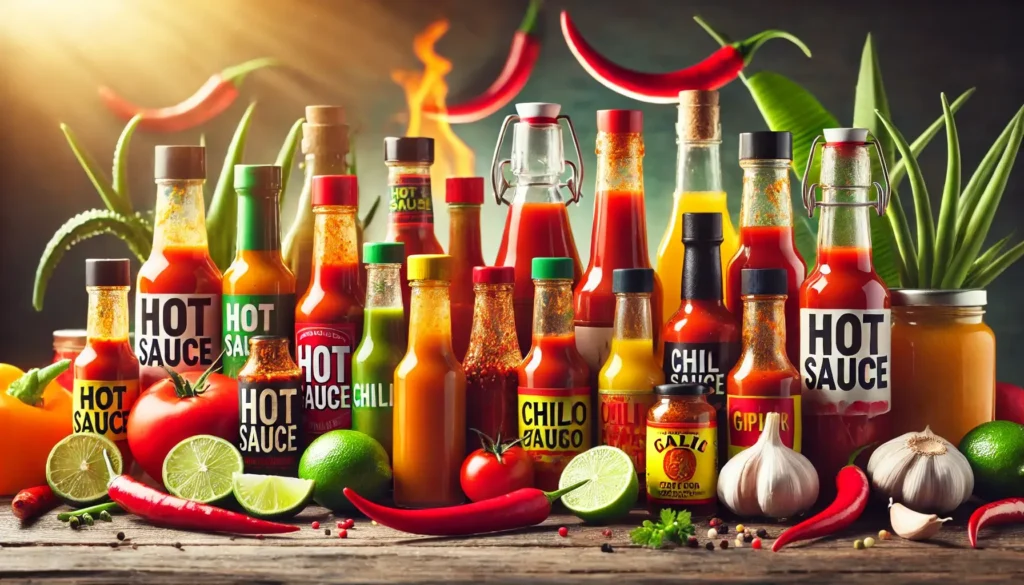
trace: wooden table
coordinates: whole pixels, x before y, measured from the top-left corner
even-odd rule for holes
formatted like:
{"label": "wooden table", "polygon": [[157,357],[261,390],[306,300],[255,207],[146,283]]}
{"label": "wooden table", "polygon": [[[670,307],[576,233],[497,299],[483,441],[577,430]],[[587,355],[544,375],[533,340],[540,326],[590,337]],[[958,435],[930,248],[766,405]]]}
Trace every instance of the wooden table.
{"label": "wooden table", "polygon": [[[603,527],[582,526],[574,517],[560,513],[538,527],[502,535],[460,539],[413,537],[359,519],[346,540],[337,538],[336,519],[324,509],[309,508],[294,521],[304,528],[293,534],[262,539],[179,532],[155,528],[125,515],[75,531],[51,514],[28,527],[20,527],[6,500],[0,502],[0,581],[53,580],[90,583],[104,582],[197,583],[201,581],[261,583],[298,582],[476,583],[481,582],[525,583],[612,582],[677,583],[687,581],[846,583],[954,583],[971,582],[1024,583],[1024,527],[996,527],[982,532],[983,549],[973,550],[967,545],[964,519],[970,510],[960,511],[933,542],[881,541],[872,549],[854,550],[853,539],[875,536],[888,525],[885,516],[863,520],[842,535],[778,552],[733,547],[734,532],[730,531],[728,550],[678,548],[654,551],[628,545],[628,531],[644,518],[639,511],[614,527],[611,539],[602,536]],[[776,536],[782,526],[752,523]],[[703,523],[696,530],[703,546],[708,526]],[[557,536],[558,526],[570,527],[567,539]],[[601,543],[611,543],[614,553],[601,552]],[[319,531],[309,527],[313,519],[322,522]],[[126,534],[123,543],[115,538],[118,531]]]}

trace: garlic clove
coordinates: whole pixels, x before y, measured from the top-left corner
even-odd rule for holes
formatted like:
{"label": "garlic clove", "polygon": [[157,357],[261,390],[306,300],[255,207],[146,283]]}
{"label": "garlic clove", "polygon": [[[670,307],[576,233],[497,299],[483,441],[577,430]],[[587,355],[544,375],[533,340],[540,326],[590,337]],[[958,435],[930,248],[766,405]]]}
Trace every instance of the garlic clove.
{"label": "garlic clove", "polygon": [[952,518],[939,518],[934,514],[926,514],[915,511],[901,504],[894,504],[891,497],[889,501],[890,519],[893,530],[896,534],[903,538],[916,541],[927,540],[939,532],[945,522]]}

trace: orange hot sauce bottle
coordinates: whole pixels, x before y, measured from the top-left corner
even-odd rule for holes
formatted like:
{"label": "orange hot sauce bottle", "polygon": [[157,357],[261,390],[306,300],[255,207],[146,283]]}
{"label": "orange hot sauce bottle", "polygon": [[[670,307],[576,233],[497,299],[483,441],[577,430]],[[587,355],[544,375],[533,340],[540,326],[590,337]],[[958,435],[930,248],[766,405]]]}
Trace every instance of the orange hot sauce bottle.
{"label": "orange hot sauce bottle", "polygon": [[449,211],[450,226],[449,235],[449,254],[452,259],[452,277],[450,291],[453,346],[458,360],[463,361],[469,346],[473,324],[474,302],[474,289],[473,272],[476,267],[486,266],[481,250],[481,209],[484,199],[482,177],[447,178],[445,195]]}

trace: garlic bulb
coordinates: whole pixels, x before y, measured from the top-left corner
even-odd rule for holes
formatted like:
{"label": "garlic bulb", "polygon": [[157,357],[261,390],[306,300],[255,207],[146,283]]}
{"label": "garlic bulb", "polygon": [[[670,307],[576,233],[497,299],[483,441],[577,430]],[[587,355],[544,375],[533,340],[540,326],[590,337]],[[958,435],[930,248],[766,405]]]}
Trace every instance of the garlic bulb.
{"label": "garlic bulb", "polygon": [[974,488],[974,476],[968,461],[953,445],[927,428],[922,433],[907,433],[879,446],[869,459],[867,470],[873,489],[882,496],[893,498],[914,510],[942,513],[952,511],[969,498]]}
{"label": "garlic bulb", "polygon": [[939,518],[934,514],[924,514],[913,510],[901,504],[894,504],[891,497],[889,503],[891,525],[895,533],[903,538],[910,540],[926,540],[939,532],[945,522],[952,518]]}
{"label": "garlic bulb", "polygon": [[808,459],[783,444],[780,437],[780,414],[772,412],[767,414],[762,433],[756,443],[730,459],[720,473],[717,488],[719,500],[731,511],[740,517],[763,516],[774,518],[787,518],[808,510],[817,499],[819,487],[817,473]]}

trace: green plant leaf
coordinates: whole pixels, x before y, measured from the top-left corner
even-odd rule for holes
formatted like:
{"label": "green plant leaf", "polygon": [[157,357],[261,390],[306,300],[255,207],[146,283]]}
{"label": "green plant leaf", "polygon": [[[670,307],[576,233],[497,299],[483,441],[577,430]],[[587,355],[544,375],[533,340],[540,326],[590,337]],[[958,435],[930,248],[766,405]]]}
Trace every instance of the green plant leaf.
{"label": "green plant leaf", "polygon": [[245,143],[253,112],[256,106],[254,101],[248,106],[239,122],[228,148],[209,208],[206,222],[210,253],[215,263],[222,271],[227,269],[232,261],[237,227],[237,197],[233,186],[234,166],[240,163],[244,155]]}
{"label": "green plant leaf", "polygon": [[64,254],[73,246],[89,238],[104,234],[114,235],[126,243],[133,254],[141,261],[145,261],[149,254],[150,242],[139,240],[137,221],[133,216],[125,216],[107,209],[93,209],[74,216],[64,223],[51,238],[44,250],[38,264],[34,283],[33,298],[33,306],[38,311],[42,310],[48,282]]}
{"label": "green plant leaf", "polygon": [[1000,255],[984,268],[978,270],[976,274],[965,282],[965,288],[985,288],[1010,266],[1024,256],[1024,242],[1020,242],[1005,252]]}
{"label": "green plant leaf", "polygon": [[894,188],[891,192],[891,200],[884,216],[889,220],[898,252],[897,265],[900,276],[900,285],[906,288],[912,288],[918,286],[918,260],[917,253],[904,208],[898,192]]}
{"label": "green plant leaf", "polygon": [[[894,148],[892,139],[887,132],[880,131],[881,127],[875,114],[876,110],[880,111],[887,117],[891,116],[878,61],[878,57],[870,32],[866,39],[862,54],[858,79],[856,86],[853,119],[853,127],[868,129],[870,134],[877,140],[881,148],[881,154],[890,168],[894,163]],[[873,169],[872,176],[877,177],[881,175]]]}
{"label": "green plant leaf", "polygon": [[131,215],[131,209],[127,208],[113,188],[110,180],[103,172],[86,150],[82,146],[69,126],[62,123],[60,127],[65,136],[67,141],[79,163],[99,194],[107,209],[123,215]]}
{"label": "green plant leaf", "polygon": [[287,192],[287,188],[293,165],[295,152],[301,136],[302,126],[305,119],[299,118],[290,129],[284,142],[276,158],[275,165],[280,166],[282,170],[281,187],[281,196],[279,199],[279,209],[282,208]]}
{"label": "green plant leaf", "polygon": [[377,195],[371,205],[364,217],[360,221],[360,229],[364,229],[371,224],[377,212],[382,199],[380,195]]}
{"label": "green plant leaf", "polygon": [[142,115],[137,113],[127,124],[123,130],[116,144],[113,157],[112,175],[114,182],[113,189],[129,212],[133,209],[129,193],[128,170],[128,159],[130,142],[134,132],[142,119]]}
{"label": "green plant leaf", "polygon": [[978,271],[988,266],[998,258],[1005,248],[1013,238],[1015,234],[1012,231],[1011,234],[1004,237],[991,246],[980,255],[972,264],[965,281],[971,281]]}
{"label": "green plant leaf", "polygon": [[[805,261],[807,274],[812,272],[816,264],[817,234],[813,223],[806,213],[795,215],[794,226],[794,239],[798,250]],[[804,250],[811,250],[809,255],[803,253]]]}
{"label": "green plant leaf", "polygon": [[[932,123],[920,136],[911,143],[910,147],[915,157],[919,156],[931,141],[945,125],[945,116],[940,116],[937,120]],[[893,191],[898,189],[906,175],[906,163],[901,159],[890,167],[890,181]],[[949,107],[955,115],[975,91],[975,88],[970,88],[959,96]]]}
{"label": "green plant leaf", "polygon": [[930,286],[937,289],[941,284],[944,272],[955,251],[956,214],[961,185],[961,165],[959,141],[955,120],[945,93],[940,95],[944,115],[947,138],[947,168],[936,233],[936,246]]}

